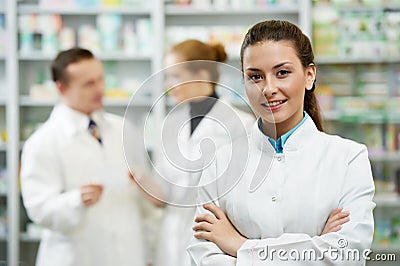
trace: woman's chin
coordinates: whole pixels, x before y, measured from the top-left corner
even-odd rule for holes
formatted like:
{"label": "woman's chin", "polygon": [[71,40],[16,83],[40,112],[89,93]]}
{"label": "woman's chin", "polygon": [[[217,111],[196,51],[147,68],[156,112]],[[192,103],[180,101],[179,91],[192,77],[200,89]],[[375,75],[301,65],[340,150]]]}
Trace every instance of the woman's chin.
{"label": "woman's chin", "polygon": [[264,123],[268,123],[272,124],[276,123],[276,117],[272,114],[274,113],[263,111],[265,112],[260,112],[258,113],[260,118],[262,119]]}

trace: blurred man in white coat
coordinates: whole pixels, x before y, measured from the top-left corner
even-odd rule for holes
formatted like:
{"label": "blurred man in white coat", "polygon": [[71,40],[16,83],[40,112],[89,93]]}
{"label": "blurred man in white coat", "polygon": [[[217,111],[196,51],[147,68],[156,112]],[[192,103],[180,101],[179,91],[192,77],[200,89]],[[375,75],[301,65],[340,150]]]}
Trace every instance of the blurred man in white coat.
{"label": "blurred man in white coat", "polygon": [[[104,78],[102,64],[90,51],[78,47],[59,53],[53,62],[51,68],[54,81],[61,96],[61,103],[55,106],[49,118],[28,140],[24,146],[22,158],[21,180],[23,201],[29,216],[34,222],[45,227],[37,258],[37,266],[76,266],[145,265],[143,251],[141,220],[137,202],[137,188],[130,182],[124,157],[122,136],[123,118],[104,112],[102,102],[104,87]],[[129,136],[135,135],[136,131],[132,129]]]}

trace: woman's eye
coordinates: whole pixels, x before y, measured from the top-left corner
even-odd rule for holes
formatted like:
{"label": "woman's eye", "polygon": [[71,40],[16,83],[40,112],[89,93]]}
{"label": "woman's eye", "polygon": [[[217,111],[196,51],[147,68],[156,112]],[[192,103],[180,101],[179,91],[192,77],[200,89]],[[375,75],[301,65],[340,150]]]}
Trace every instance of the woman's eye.
{"label": "woman's eye", "polygon": [[284,77],[291,73],[290,71],[286,70],[281,70],[277,72],[277,76],[280,77]]}
{"label": "woman's eye", "polygon": [[254,81],[261,80],[262,78],[263,77],[259,74],[252,74],[254,75],[249,75],[249,78]]}

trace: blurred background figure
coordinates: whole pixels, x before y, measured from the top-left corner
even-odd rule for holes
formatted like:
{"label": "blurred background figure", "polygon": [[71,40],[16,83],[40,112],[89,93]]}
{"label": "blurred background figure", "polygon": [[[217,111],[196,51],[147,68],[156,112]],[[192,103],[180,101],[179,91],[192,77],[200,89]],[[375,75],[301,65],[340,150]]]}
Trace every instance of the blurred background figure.
{"label": "blurred background figure", "polygon": [[[29,216],[35,222],[45,228],[37,257],[36,266],[76,266],[145,265],[140,213],[138,207],[136,186],[132,185],[124,158],[122,137],[123,121],[121,117],[104,112],[102,101],[104,89],[104,76],[102,64],[89,50],[74,48],[59,53],[52,63],[51,68],[53,79],[61,96],[61,103],[55,106],[48,120],[29,139],[24,146],[22,156],[21,183],[23,200]],[[136,132],[133,127],[129,131],[134,141]],[[133,149],[135,143],[126,145]],[[137,154],[139,158],[145,156]]]}
{"label": "blurred background figure", "polygon": [[[175,266],[190,265],[190,259],[186,250],[189,240],[193,233],[192,228],[195,210],[194,204],[196,193],[186,187],[197,186],[201,175],[201,170],[193,172],[187,164],[199,161],[198,169],[202,168],[203,159],[210,158],[208,152],[213,153],[221,146],[229,144],[236,139],[245,134],[254,122],[254,117],[250,114],[235,108],[225,100],[221,99],[216,91],[216,87],[219,77],[218,62],[223,62],[228,58],[224,48],[221,44],[209,44],[196,40],[187,40],[173,46],[168,52],[165,61],[167,67],[166,72],[166,82],[169,88],[168,92],[177,105],[168,113],[164,122],[162,142],[159,146],[160,150],[155,154],[156,168],[161,176],[166,182],[162,184],[166,204],[159,235],[155,266]],[[206,139],[211,140],[214,147],[210,150],[205,150],[205,146],[200,147],[200,143]],[[236,127],[237,131],[233,130],[226,130]],[[201,62],[195,60],[209,60]]]}

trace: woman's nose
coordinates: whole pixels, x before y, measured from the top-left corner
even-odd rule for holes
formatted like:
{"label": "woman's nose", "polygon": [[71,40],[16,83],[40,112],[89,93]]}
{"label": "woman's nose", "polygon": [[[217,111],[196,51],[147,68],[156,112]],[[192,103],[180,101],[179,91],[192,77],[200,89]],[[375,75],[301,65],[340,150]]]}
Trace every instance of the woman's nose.
{"label": "woman's nose", "polygon": [[266,78],[265,81],[264,86],[262,92],[265,97],[268,98],[272,96],[277,93],[277,89],[275,85],[275,84],[271,78]]}

